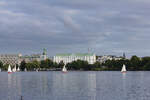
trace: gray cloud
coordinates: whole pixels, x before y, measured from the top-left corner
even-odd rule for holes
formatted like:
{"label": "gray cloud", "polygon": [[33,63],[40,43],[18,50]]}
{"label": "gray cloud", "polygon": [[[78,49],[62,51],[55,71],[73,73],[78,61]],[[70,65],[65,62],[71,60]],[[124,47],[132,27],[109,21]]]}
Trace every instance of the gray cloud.
{"label": "gray cloud", "polygon": [[91,51],[97,54],[102,55],[107,54],[122,55],[122,52],[127,52],[128,56],[136,54],[140,56],[150,56],[149,47],[145,43],[150,42],[149,38],[150,26],[150,16],[149,12],[150,6],[149,7],[150,2],[147,0],[133,0],[135,1],[127,0],[126,1],[118,0],[109,1],[103,0],[70,0],[72,1],[64,0],[20,0],[2,0],[0,3],[0,44],[1,48],[0,53],[37,53],[41,52],[42,48],[48,48],[48,55],[55,55],[56,53],[77,52],[87,52],[87,48],[92,48]]}

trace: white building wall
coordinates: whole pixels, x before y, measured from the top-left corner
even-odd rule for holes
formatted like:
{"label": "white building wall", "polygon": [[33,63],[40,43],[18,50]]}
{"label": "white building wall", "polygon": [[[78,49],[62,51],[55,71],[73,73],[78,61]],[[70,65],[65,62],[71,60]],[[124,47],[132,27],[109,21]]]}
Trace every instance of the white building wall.
{"label": "white building wall", "polygon": [[57,63],[60,63],[62,60],[65,64],[68,63],[78,60],[82,60],[86,61],[90,64],[94,64],[96,61],[96,56],[94,53],[91,57],[90,55],[84,56],[78,56],[73,54],[69,56],[54,56],[54,57],[53,61]]}

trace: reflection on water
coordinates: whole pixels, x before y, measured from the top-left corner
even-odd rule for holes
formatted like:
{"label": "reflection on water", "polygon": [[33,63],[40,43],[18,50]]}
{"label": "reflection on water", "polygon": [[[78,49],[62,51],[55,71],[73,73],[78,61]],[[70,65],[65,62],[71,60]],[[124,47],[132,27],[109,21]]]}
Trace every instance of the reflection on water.
{"label": "reflection on water", "polygon": [[127,100],[127,95],[126,90],[127,92],[126,87],[126,74],[128,73],[122,73],[122,81],[123,93],[122,98],[123,96],[124,100]]}
{"label": "reflection on water", "polygon": [[150,98],[150,87],[149,82],[150,84],[149,72],[129,72],[125,74],[121,74],[120,72],[94,72],[90,71],[92,72],[70,72],[66,74],[59,72],[21,72],[10,74],[3,72],[0,73],[0,94],[1,100],[20,100],[20,97],[23,96],[23,100],[149,100]]}
{"label": "reflection on water", "polygon": [[[11,86],[12,88],[11,83],[12,85],[11,81],[11,77],[12,77],[9,73],[8,76],[8,91],[11,91]],[[11,100],[11,92],[8,92],[8,100]]]}
{"label": "reflection on water", "polygon": [[[20,99],[21,93],[21,85],[20,80],[21,82],[20,77],[21,76],[14,74],[16,73],[12,74],[8,74],[8,95],[5,96],[8,97],[8,100],[18,100],[19,97]],[[5,88],[4,87],[4,89],[5,89]]]}

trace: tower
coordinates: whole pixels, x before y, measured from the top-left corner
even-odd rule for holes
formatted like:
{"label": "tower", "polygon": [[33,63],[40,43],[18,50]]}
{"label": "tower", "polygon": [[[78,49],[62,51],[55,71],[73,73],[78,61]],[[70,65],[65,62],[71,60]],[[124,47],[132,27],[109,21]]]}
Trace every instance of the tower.
{"label": "tower", "polygon": [[123,58],[126,58],[126,56],[124,52],[123,54]]}
{"label": "tower", "polygon": [[44,47],[43,51],[43,55],[47,55],[47,51]]}
{"label": "tower", "polygon": [[43,52],[41,56],[41,60],[46,60],[47,58],[47,51],[44,47]]}

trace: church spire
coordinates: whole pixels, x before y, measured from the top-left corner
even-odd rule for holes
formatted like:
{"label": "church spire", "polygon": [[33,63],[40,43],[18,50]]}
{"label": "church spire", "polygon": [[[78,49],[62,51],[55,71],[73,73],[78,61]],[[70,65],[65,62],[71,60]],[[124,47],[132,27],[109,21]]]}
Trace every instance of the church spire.
{"label": "church spire", "polygon": [[47,55],[47,52],[45,48],[43,50],[43,55]]}
{"label": "church spire", "polygon": [[126,58],[126,56],[124,52],[123,54],[123,58]]}

